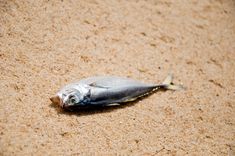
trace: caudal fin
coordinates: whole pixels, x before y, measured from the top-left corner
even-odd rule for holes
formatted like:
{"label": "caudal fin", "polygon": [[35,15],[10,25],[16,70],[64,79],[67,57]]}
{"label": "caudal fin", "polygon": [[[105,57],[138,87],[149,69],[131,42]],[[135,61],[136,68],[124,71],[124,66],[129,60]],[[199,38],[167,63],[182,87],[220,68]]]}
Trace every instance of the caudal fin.
{"label": "caudal fin", "polygon": [[172,90],[181,90],[186,89],[181,85],[175,85],[173,82],[173,75],[171,74],[169,74],[163,82],[163,83],[159,85],[160,87],[165,89]]}

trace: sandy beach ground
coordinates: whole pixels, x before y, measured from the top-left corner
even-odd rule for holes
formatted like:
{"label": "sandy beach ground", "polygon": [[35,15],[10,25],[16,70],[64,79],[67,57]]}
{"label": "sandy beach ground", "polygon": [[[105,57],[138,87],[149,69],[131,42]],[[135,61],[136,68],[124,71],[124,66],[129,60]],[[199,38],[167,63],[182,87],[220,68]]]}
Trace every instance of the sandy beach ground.
{"label": "sandy beach ground", "polygon": [[[0,155],[134,155],[233,155],[235,151],[235,0],[230,0],[148,0],[131,1],[117,0],[90,0],[32,1],[0,0]],[[170,71],[174,74],[174,82],[188,87],[185,91],[161,91],[137,102],[118,107],[96,110],[73,112],[65,112],[57,106],[51,104],[49,97],[54,95],[61,87],[71,82],[75,82],[86,77],[98,75],[114,75],[128,77],[150,83],[161,83]]]}

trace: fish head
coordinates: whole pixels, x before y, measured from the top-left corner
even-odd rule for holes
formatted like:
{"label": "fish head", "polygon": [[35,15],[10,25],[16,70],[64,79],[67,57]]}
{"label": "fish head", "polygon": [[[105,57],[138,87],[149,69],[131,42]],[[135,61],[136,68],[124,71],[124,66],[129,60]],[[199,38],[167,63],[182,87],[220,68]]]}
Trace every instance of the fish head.
{"label": "fish head", "polygon": [[80,105],[81,100],[82,102],[81,98],[81,94],[80,96],[79,93],[75,91],[73,92],[71,92],[63,97],[63,101],[62,108],[66,108],[75,106]]}
{"label": "fish head", "polygon": [[81,92],[76,89],[72,88],[68,88],[64,90],[62,90],[56,94],[56,96],[50,98],[50,99],[54,105],[55,104],[60,105],[61,107],[66,109],[69,108],[76,106],[79,106],[84,96]]}

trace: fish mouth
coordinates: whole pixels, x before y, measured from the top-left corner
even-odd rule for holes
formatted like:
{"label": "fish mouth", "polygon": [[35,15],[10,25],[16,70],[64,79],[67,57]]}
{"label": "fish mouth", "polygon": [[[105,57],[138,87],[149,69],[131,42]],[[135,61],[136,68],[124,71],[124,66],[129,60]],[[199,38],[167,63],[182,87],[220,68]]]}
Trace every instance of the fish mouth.
{"label": "fish mouth", "polygon": [[63,109],[64,105],[62,99],[57,95],[50,98],[50,99],[53,104],[56,104],[62,107]]}

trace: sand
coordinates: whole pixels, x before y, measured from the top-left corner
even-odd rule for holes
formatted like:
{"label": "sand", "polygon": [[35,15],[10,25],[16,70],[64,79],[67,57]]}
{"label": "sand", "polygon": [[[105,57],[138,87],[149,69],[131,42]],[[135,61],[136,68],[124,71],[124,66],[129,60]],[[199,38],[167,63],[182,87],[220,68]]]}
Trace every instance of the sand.
{"label": "sand", "polygon": [[[205,0],[201,1],[193,0],[170,0],[129,1],[117,0],[89,0],[79,1],[73,0],[49,1],[28,1],[0,0],[0,7],[0,132],[0,155],[127,155],[233,155],[235,151],[235,46],[235,4],[234,0]],[[170,71],[175,75],[174,83],[183,84],[187,89],[183,91],[172,91],[158,92],[137,102],[114,108],[73,112],[67,112],[56,106],[51,104],[49,97],[54,95],[60,88],[71,82],[75,82],[86,77],[98,75],[114,75],[128,77],[150,83],[161,83]]]}

